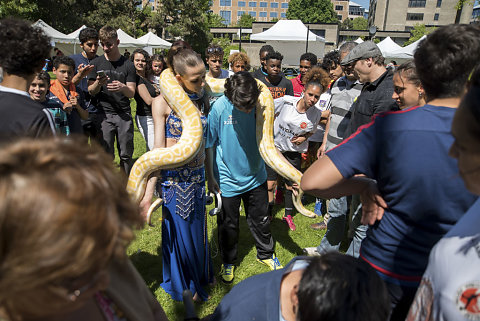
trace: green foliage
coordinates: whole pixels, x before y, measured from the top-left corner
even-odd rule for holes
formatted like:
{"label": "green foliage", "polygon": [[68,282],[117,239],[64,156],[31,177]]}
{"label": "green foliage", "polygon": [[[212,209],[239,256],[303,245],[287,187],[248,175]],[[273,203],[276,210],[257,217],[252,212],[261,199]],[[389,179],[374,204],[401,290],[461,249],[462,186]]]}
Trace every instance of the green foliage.
{"label": "green foliage", "polygon": [[186,41],[198,52],[203,52],[212,38],[212,36],[209,31],[208,20],[207,16],[210,9],[210,0],[162,0],[162,6],[159,7],[161,14],[168,23],[166,29],[173,37],[181,37]]}
{"label": "green foliage", "polygon": [[279,19],[277,18],[272,18],[270,21],[270,22],[275,23],[279,21]]}
{"label": "green foliage", "polygon": [[455,7],[456,10],[460,10],[464,7],[462,6],[469,5],[474,5],[475,1],[476,0],[458,0],[455,6]]}
{"label": "green foliage", "polygon": [[352,23],[353,25],[353,29],[356,30],[367,30],[368,28],[368,20],[362,17],[358,17],[354,19],[353,19]]}
{"label": "green foliage", "polygon": [[15,17],[29,20],[33,21],[38,19],[38,10],[39,12],[38,4],[32,1],[26,0],[0,0],[0,18],[10,17]]}
{"label": "green foliage", "polygon": [[412,30],[411,31],[411,36],[408,41],[404,42],[404,46],[406,46],[420,39],[422,36],[427,35],[432,32],[437,28],[435,27],[427,27],[423,24],[416,24]]}
{"label": "green foliage", "polygon": [[346,30],[353,29],[353,24],[352,20],[347,17],[347,18],[342,21],[339,25],[340,29],[342,30]]}
{"label": "green foliage", "polygon": [[238,20],[237,22],[237,26],[244,28],[252,28],[252,24],[255,20],[255,18],[248,14],[244,13]]}
{"label": "green foliage", "polygon": [[206,16],[207,18],[207,24],[209,28],[221,27],[225,27],[225,19],[223,18],[219,15],[212,12],[208,12]]}
{"label": "green foliage", "polygon": [[290,0],[288,9],[286,14],[288,19],[298,19],[305,23],[334,23],[338,22],[337,15],[333,8],[333,3],[329,0]]}

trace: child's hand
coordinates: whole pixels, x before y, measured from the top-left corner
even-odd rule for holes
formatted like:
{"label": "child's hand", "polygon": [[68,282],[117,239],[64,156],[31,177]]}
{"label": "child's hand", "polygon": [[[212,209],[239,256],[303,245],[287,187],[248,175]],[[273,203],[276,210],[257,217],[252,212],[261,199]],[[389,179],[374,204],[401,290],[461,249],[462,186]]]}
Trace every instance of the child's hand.
{"label": "child's hand", "polygon": [[80,64],[77,69],[77,72],[81,74],[81,78],[83,78],[87,76],[94,67],[93,65],[84,64]]}
{"label": "child's hand", "polygon": [[72,108],[73,107],[77,105],[78,105],[78,101],[77,97],[70,97],[70,103],[72,104]]}
{"label": "child's hand", "polygon": [[292,143],[296,145],[299,145],[303,143],[307,138],[304,136],[294,136],[291,140]]}
{"label": "child's hand", "polygon": [[66,103],[63,106],[63,110],[68,113],[70,113],[72,111],[73,107],[72,103],[70,101]]}

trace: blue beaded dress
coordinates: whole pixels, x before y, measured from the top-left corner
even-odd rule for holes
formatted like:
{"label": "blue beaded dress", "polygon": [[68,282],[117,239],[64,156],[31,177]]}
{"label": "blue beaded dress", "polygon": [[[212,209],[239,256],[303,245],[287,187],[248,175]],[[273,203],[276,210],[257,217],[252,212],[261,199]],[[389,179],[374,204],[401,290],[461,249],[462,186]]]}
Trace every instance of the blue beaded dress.
{"label": "blue beaded dress", "polygon": [[[204,301],[208,299],[208,295],[204,288],[213,281],[212,263],[209,251],[206,219],[205,196],[205,172],[203,162],[205,153],[203,148],[191,163],[178,168],[167,170],[162,170],[160,180],[163,203],[162,244],[163,266],[163,281],[160,286],[175,300],[182,301],[182,291],[189,288],[193,295],[197,294]],[[166,137],[179,140],[182,132],[182,123],[176,114],[172,111],[166,119]],[[204,129],[206,124],[206,117],[202,115],[201,118]]]}

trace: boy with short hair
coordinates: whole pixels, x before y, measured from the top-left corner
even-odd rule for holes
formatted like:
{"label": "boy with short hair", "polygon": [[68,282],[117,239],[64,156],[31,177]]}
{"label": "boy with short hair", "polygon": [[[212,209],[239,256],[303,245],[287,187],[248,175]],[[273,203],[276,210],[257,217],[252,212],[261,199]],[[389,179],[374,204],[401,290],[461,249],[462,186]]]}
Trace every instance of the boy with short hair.
{"label": "boy with short hair", "polygon": [[268,53],[266,57],[265,67],[267,72],[266,76],[264,75],[258,79],[262,81],[270,90],[274,99],[276,99],[288,95],[293,96],[294,94],[292,82],[287,79],[282,72],[281,65],[283,60],[283,56],[278,52],[274,52],[272,53]]}
{"label": "boy with short hair", "polygon": [[99,40],[98,31],[92,28],[85,28],[80,31],[79,35],[80,47],[83,49],[81,53],[69,56],[75,61],[75,75],[73,78],[72,82],[80,88],[85,98],[85,102],[89,115],[87,120],[82,121],[82,125],[84,133],[89,138],[94,139],[101,145],[103,142],[101,128],[102,113],[97,108],[98,103],[96,97],[91,96],[88,91],[88,76],[93,68],[91,61],[97,57],[97,52],[99,45]]}
{"label": "boy with short hair", "polygon": [[41,29],[33,27],[27,22],[15,19],[2,19],[0,23],[0,42],[6,48],[0,51],[0,64],[3,70],[3,80],[0,86],[0,141],[9,141],[21,136],[36,137],[55,134],[55,128],[51,114],[38,103],[31,100],[28,91],[30,84],[37,73],[41,71],[51,50],[50,40]]}
{"label": "boy with short hair", "polygon": [[96,58],[90,64],[94,66],[89,76],[88,89],[90,94],[97,97],[98,101],[98,109],[106,114],[102,120],[101,125],[103,140],[107,152],[114,156],[115,142],[116,138],[120,160],[120,165],[128,176],[133,163],[132,157],[134,148],[133,141],[133,132],[134,128],[130,104],[130,98],[134,97],[136,86],[136,71],[132,62],[120,54],[118,46],[120,42],[116,30],[110,26],[103,26],[99,32],[99,39],[105,54]]}
{"label": "boy with short hair", "polygon": [[300,58],[299,75],[291,80],[295,97],[301,97],[304,89],[305,83],[304,85],[303,79],[308,70],[309,70],[317,64],[317,56],[312,53],[309,52],[302,54]]}
{"label": "boy with short hair", "polygon": [[55,128],[58,133],[68,136],[70,133],[70,129],[68,123],[67,114],[63,109],[63,105],[58,103],[56,100],[47,98],[50,86],[50,76],[46,71],[42,71],[36,75],[30,86],[29,92],[31,99],[35,101],[40,103],[47,108],[52,115],[54,119],[55,123]]}
{"label": "boy with short hair", "polygon": [[220,46],[216,45],[211,45],[205,50],[206,61],[208,65],[208,71],[207,75],[214,78],[224,79],[230,76],[231,73],[227,70],[221,68],[223,63],[224,51]]}
{"label": "boy with short hair", "polygon": [[82,91],[73,84],[72,80],[75,67],[75,62],[70,58],[66,56],[57,56],[53,63],[53,72],[57,78],[50,81],[50,91],[48,95],[48,98],[55,101],[63,107],[63,109],[67,114],[68,124],[70,129],[70,133],[83,133],[83,129],[81,123],[81,119],[88,119],[88,112],[85,106],[85,102]]}
{"label": "boy with short hair", "polygon": [[[267,214],[268,207],[265,164],[260,155],[256,141],[255,118],[255,106],[260,93],[257,82],[249,72],[238,72],[226,80],[225,89],[225,96],[220,97],[213,106],[208,116],[207,139],[206,146],[208,155],[207,162],[208,187],[211,192],[221,192],[222,202],[222,208],[217,217],[220,249],[223,263],[221,273],[222,280],[226,283],[232,283],[234,276],[234,264],[237,258],[237,247],[239,232],[239,206],[243,199],[247,222],[256,244],[258,261],[266,265],[272,270],[280,269],[282,266],[275,255],[274,250],[275,243],[270,232],[270,221]],[[215,165],[211,162],[214,149],[216,154]]]}

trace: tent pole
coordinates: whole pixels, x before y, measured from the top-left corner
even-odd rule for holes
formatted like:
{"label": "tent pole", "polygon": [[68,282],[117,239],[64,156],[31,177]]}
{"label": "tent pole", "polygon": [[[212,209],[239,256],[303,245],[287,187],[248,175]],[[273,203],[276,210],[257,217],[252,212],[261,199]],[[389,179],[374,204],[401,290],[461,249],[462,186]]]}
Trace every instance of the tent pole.
{"label": "tent pole", "polygon": [[306,47],[305,52],[308,52],[308,48],[309,34],[309,25],[307,25],[307,30],[306,43]]}
{"label": "tent pole", "polygon": [[239,33],[240,37],[239,35],[239,52],[241,52],[242,42],[242,37],[241,39],[242,35],[242,26],[240,26]]}

